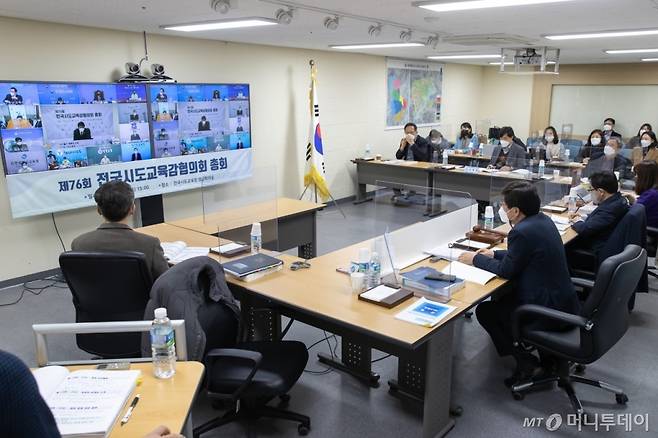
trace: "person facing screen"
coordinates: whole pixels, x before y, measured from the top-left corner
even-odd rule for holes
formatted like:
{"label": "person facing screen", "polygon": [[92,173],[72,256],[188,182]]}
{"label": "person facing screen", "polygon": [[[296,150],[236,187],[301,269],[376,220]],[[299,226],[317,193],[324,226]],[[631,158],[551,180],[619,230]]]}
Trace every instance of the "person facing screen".
{"label": "person facing screen", "polygon": [[75,130],[74,131],[73,136],[73,140],[87,140],[92,139],[91,133],[90,129],[86,127],[84,122],[80,121],[77,125],[77,129]]}
{"label": "person facing screen", "polygon": [[102,216],[104,221],[96,230],[82,234],[74,239],[71,245],[72,251],[134,251],[143,253],[154,280],[168,269],[168,265],[158,238],[135,232],[128,223],[132,222],[135,209],[134,191],[130,185],[124,181],[118,180],[113,180],[102,185],[97,189],[94,195],[98,213]]}
{"label": "person facing screen", "polygon": [[9,89],[9,93],[5,96],[4,101],[5,104],[18,105],[22,105],[23,103],[23,96],[19,95],[16,87],[12,87]]}

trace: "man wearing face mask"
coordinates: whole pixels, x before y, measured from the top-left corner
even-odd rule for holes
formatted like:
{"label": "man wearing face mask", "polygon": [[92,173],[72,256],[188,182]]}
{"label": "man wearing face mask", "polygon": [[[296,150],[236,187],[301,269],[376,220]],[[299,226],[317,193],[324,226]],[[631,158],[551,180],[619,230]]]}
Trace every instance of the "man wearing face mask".
{"label": "man wearing face mask", "polygon": [[[589,178],[591,187],[589,190],[592,201],[598,207],[584,220],[577,214],[571,215],[572,228],[578,235],[577,239],[569,247],[585,249],[598,254],[605,244],[613,230],[628,211],[629,207],[627,200],[622,196],[618,189],[618,181],[612,171],[593,173]],[[575,257],[569,257],[576,262]]]}
{"label": "man wearing face mask", "polygon": [[401,140],[396,155],[396,159],[406,159],[412,155],[414,161],[422,161],[426,162],[430,161],[430,156],[429,145],[426,139],[417,135],[417,126],[413,123],[407,123],[404,128],[405,135]]}
{"label": "man wearing face mask", "polygon": [[493,150],[489,167],[507,171],[520,168],[525,168],[526,162],[526,153],[523,147],[515,142],[515,135],[513,129],[508,126],[500,128],[500,145],[496,146]]}
{"label": "man wearing face mask", "polygon": [[[541,371],[537,358],[529,352],[513,345],[512,326],[512,314],[518,306],[526,304],[535,304],[570,313],[578,313],[581,308],[570,277],[564,247],[560,235],[551,219],[540,211],[540,199],[535,187],[527,181],[516,181],[507,185],[502,191],[503,201],[499,212],[502,222],[509,222],[512,228],[508,235],[508,249],[503,251],[481,250],[476,253],[467,252],[460,256],[459,261],[491,272],[505,279],[514,281],[509,283],[513,289],[501,297],[479,304],[476,310],[478,320],[491,337],[500,357],[512,355],[517,363],[515,373],[504,382],[508,386],[535,376]],[[537,326],[552,329],[560,328],[537,320]],[[542,356],[542,364],[549,366],[549,358]]]}
{"label": "man wearing face mask", "polygon": [[81,121],[77,124],[77,128],[76,131],[75,129],[73,134],[74,140],[87,140],[92,139],[90,129],[85,127],[85,123]]}
{"label": "man wearing face mask", "polygon": [[583,176],[588,177],[594,173],[606,171],[611,172],[619,172],[619,178],[622,180],[629,180],[633,179],[632,170],[632,162],[620,153],[622,146],[619,137],[611,137],[607,142],[603,150],[603,156],[597,158],[593,158],[588,162],[586,167],[583,172]]}
{"label": "man wearing face mask", "polygon": [[622,135],[614,130],[614,125],[615,127],[616,122],[614,118],[609,117],[604,120],[603,130],[605,138],[606,142],[607,141],[611,138],[616,137],[620,139],[622,138]]}

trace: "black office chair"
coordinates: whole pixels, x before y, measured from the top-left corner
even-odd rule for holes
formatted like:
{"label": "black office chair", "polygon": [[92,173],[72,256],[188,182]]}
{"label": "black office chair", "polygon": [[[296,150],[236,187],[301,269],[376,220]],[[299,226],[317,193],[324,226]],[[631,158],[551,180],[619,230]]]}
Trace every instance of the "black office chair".
{"label": "black office chair", "polygon": [[[60,267],[71,291],[76,312],[76,322],[130,321],[142,320],[153,282],[144,254],[136,252],[71,252],[63,252],[59,258]],[[77,346],[90,354],[104,358],[140,357],[141,333],[118,333],[116,334],[85,334],[76,336]]]}
{"label": "black office chair", "polygon": [[[652,227],[647,226],[647,253],[649,258],[655,259],[658,251],[658,228]],[[658,269],[652,263],[648,268],[648,275],[658,279]]]}
{"label": "black office chair", "polygon": [[[285,419],[298,422],[298,433],[303,436],[308,434],[310,427],[310,417],[283,409],[289,400],[288,392],[301,376],[308,360],[308,353],[304,344],[296,341],[252,342],[239,343],[232,348],[212,348],[213,344],[226,347],[228,339],[234,339],[238,324],[234,317],[222,303],[207,300],[199,310],[199,321],[206,336],[206,353],[205,358],[207,395],[211,400],[230,406],[229,411],[222,416],[209,421],[194,429],[194,438],[198,438],[204,433],[218,427],[241,418],[253,420],[263,417]],[[280,407],[267,406],[269,402],[278,397],[281,401]]]}
{"label": "black office chair", "polygon": [[[647,252],[638,245],[628,245],[621,253],[608,258],[602,263],[580,315],[575,315],[536,305],[522,305],[513,314],[513,333],[516,346],[536,347],[540,353],[549,355],[557,359],[556,370],[551,376],[517,384],[512,387],[512,393],[515,399],[522,400],[525,392],[535,387],[555,382],[567,393],[574,409],[579,415],[583,415],[583,407],[574,390],[572,383],[581,383],[614,392],[617,404],[627,404],[628,398],[623,390],[607,383],[588,379],[570,373],[570,363],[590,364],[596,361],[614,346],[624,336],[629,324],[629,315],[628,302],[636,287],[646,266]],[[538,320],[550,321],[567,326],[564,331],[554,331],[533,327],[533,323]]]}

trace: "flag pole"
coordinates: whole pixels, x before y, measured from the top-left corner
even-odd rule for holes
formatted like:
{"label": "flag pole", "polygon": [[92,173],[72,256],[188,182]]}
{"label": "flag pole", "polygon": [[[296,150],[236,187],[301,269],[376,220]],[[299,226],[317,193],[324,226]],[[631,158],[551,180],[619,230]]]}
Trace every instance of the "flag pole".
{"label": "flag pole", "polygon": [[[315,199],[315,203],[319,202],[318,201],[318,189],[317,184],[314,179],[310,179],[307,181],[305,176],[305,186],[303,191],[299,198],[301,200],[304,196],[310,185],[313,185],[313,192],[311,195],[311,199]],[[327,195],[331,200],[335,206],[340,212],[345,219],[346,216],[342,209],[328,190],[329,189],[325,187]],[[314,71],[313,71],[315,64],[314,59],[309,60],[309,64],[311,72],[312,84],[312,90],[314,90],[315,85]],[[313,98],[313,94],[312,92],[310,97],[311,111],[311,116],[313,119],[313,113],[314,105],[316,112],[318,107]],[[312,159],[313,155],[309,155],[311,156],[307,156],[307,160]],[[323,169],[321,170],[323,171],[322,175],[324,175],[324,161],[322,164]],[[311,145],[311,139],[309,138],[309,148]],[[318,127],[319,130],[319,124]]]}

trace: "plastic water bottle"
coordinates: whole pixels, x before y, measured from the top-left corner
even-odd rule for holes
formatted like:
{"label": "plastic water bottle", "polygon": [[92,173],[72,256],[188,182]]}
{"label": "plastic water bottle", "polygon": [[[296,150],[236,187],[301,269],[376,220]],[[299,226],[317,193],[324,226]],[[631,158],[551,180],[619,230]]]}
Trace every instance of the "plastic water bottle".
{"label": "plastic water bottle", "polygon": [[448,165],[448,152],[449,151],[445,150],[443,152],[442,164],[444,165]]}
{"label": "plastic water bottle", "polygon": [[371,156],[371,146],[370,144],[366,144],[365,149],[365,153],[364,158],[370,158]]}
{"label": "plastic water bottle", "polygon": [[252,255],[260,252],[262,248],[262,234],[261,223],[257,222],[252,224],[251,233],[250,232],[251,251]]}
{"label": "plastic water bottle", "polygon": [[368,289],[373,288],[377,286],[381,283],[381,264],[379,256],[377,252],[372,252],[367,271],[366,276],[366,285]]}
{"label": "plastic water bottle", "polygon": [[150,333],[152,352],[152,358],[154,369],[154,374],[157,378],[164,379],[171,378],[175,373],[175,366],[176,360],[174,331],[171,323],[168,317],[166,308],[156,308],[154,314],[155,318],[150,329]]}
{"label": "plastic water bottle", "polygon": [[568,162],[570,161],[570,150],[568,149],[566,149],[564,153],[565,161]]}
{"label": "plastic water bottle", "polygon": [[538,169],[538,174],[539,178],[543,178],[545,174],[545,161],[540,159]]}
{"label": "plastic water bottle", "polygon": [[570,191],[568,202],[568,212],[571,214],[575,214],[577,210],[577,197],[574,189],[572,188]]}
{"label": "plastic water bottle", "polygon": [[407,148],[406,159],[408,161],[414,161],[414,156],[413,152],[411,148],[411,146],[410,144]]}
{"label": "plastic water bottle", "polygon": [[493,229],[494,227],[494,211],[493,206],[486,206],[485,210],[484,219],[485,217],[484,224],[484,228],[487,229]]}
{"label": "plastic water bottle", "polygon": [[432,163],[438,163],[439,161],[439,154],[438,150],[435,149],[432,154]]}

